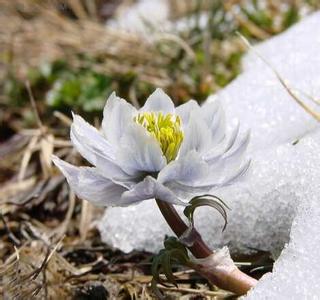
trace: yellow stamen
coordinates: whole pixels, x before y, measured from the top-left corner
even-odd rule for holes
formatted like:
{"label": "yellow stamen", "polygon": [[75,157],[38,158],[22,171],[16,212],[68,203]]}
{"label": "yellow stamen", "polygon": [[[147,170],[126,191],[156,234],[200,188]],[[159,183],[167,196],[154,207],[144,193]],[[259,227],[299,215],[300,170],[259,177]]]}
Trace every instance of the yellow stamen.
{"label": "yellow stamen", "polygon": [[144,112],[146,113],[141,113],[134,117],[134,121],[139,124],[143,126],[152,136],[154,136],[159,143],[163,153],[166,158],[168,163],[176,158],[184,136],[181,127],[181,121],[180,117],[175,115],[169,114],[158,113],[152,112]]}

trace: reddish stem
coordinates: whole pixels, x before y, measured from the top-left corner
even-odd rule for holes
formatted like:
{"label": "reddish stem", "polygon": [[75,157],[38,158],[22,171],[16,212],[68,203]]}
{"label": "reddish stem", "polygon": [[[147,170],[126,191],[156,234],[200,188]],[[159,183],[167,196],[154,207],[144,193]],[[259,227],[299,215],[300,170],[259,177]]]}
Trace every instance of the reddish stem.
{"label": "reddish stem", "polygon": [[[249,276],[241,271],[235,266],[231,272],[226,268],[221,267],[216,269],[214,272],[205,268],[204,266],[197,266],[195,263],[194,267],[196,271],[208,279],[209,281],[223,289],[228,290],[237,294],[242,295],[248,292],[248,290],[255,286],[257,282],[257,280]],[[156,201],[159,208],[163,216],[168,224],[175,234],[179,237],[186,231],[188,227],[185,223],[172,205],[166,202],[157,199]],[[197,258],[205,258],[213,254],[213,253],[210,249],[205,243],[202,239],[201,235],[195,230],[195,240],[193,244],[189,249],[193,255]]]}

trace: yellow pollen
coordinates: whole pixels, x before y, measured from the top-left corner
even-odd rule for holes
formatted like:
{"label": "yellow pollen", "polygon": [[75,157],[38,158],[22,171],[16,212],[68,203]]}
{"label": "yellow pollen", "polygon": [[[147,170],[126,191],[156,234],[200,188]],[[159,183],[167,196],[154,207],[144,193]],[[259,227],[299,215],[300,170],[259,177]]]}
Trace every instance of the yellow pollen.
{"label": "yellow pollen", "polygon": [[176,158],[177,155],[184,137],[183,132],[181,128],[181,121],[180,117],[175,115],[151,112],[144,112],[146,113],[141,113],[134,117],[134,121],[139,124],[143,126],[159,143],[162,151],[167,160],[168,163]]}

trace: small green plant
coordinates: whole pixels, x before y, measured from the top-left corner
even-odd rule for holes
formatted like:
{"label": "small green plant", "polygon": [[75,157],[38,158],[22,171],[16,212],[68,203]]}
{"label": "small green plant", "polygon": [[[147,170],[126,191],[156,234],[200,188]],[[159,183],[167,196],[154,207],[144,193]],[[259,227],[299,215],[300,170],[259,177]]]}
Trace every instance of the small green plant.
{"label": "small green plant", "polygon": [[[31,83],[32,88],[36,93],[36,99],[45,99],[45,104],[54,109],[65,110],[70,108],[90,113],[101,110],[104,106],[106,97],[111,93],[113,80],[110,76],[94,71],[90,66],[85,68],[72,68],[66,63],[62,61],[56,61],[50,64],[44,64],[38,69],[31,69],[28,75],[28,79]],[[11,105],[23,104],[28,98],[23,96],[25,93],[25,84],[20,80],[11,76],[5,83],[5,92],[9,102]]]}
{"label": "small green plant", "polygon": [[56,62],[50,65],[45,65],[39,70],[40,74],[36,83],[40,81],[44,81],[50,86],[45,96],[47,105],[56,109],[62,109],[66,107],[71,107],[74,109],[81,110],[88,112],[100,111],[104,107],[106,96],[111,93],[112,78],[104,74],[96,72],[89,67],[85,68],[73,69],[69,67],[66,63],[60,62]]}
{"label": "small green plant", "polygon": [[111,91],[111,85],[112,81],[110,77],[88,70],[84,70],[77,73],[66,73],[54,82],[53,86],[47,94],[46,99],[48,106],[55,108],[62,108],[66,106],[75,108],[79,108],[86,112],[99,111],[103,108],[107,96]]}

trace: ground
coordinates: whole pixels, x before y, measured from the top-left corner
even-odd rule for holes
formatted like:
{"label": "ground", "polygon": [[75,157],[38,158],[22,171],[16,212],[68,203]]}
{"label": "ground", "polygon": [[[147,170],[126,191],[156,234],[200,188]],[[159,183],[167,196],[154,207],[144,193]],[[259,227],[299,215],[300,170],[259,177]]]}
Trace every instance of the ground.
{"label": "ground", "polygon": [[[50,156],[54,153],[76,164],[84,163],[73,149],[69,139],[71,109],[98,126],[106,97],[114,90],[137,107],[142,105],[147,95],[157,87],[162,87],[179,104],[193,98],[200,102],[227,84],[241,72],[241,57],[247,49],[235,33],[240,32],[254,44],[286,29],[302,17],[303,12],[311,12],[317,8],[317,1],[286,1],[286,5],[279,7],[276,1],[244,1],[202,1],[200,6],[196,1],[186,1],[185,5],[173,0],[169,1],[172,23],[182,17],[200,18],[203,13],[209,15],[209,20],[203,28],[199,21],[181,32],[162,35],[149,27],[148,37],[109,28],[105,23],[128,5],[134,5],[133,1],[59,1],[10,1],[0,0],[0,73],[1,81],[0,108],[0,230],[2,238],[0,245],[1,276],[0,291],[5,299],[62,299],[66,298],[83,299],[147,299],[155,297],[150,288],[152,254],[140,252],[125,254],[102,243],[94,222],[102,213],[104,209],[94,207],[84,200],[76,198],[57,169],[52,165]],[[158,286],[170,298],[234,298],[231,294],[210,285],[195,273],[180,266],[175,266],[179,287]],[[234,257],[235,261],[241,261],[240,268],[258,278],[273,267],[268,253],[257,250],[257,254],[249,257]]]}

